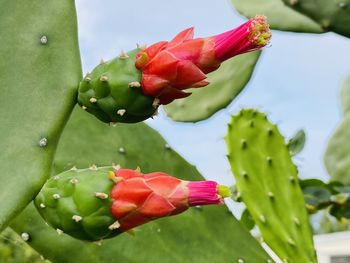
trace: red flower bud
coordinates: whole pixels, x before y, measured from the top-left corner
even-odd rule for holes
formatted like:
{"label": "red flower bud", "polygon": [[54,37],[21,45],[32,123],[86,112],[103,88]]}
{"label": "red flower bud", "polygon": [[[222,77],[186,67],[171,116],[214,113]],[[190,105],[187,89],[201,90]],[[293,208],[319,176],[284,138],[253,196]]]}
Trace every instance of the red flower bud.
{"label": "red flower bud", "polygon": [[223,197],[228,197],[230,193],[229,189],[225,186],[219,186],[215,181],[204,181],[192,182],[181,180],[161,172],[157,172],[146,174],[133,170],[125,169],[121,169],[114,172],[110,172],[112,179],[117,182],[113,188],[111,194],[113,202],[111,209],[111,213],[118,221],[121,229],[125,231],[152,220],[163,217],[178,214],[184,211],[191,206],[213,204],[223,204]]}
{"label": "red flower bud", "polygon": [[156,43],[138,53],[135,64],[136,68],[142,71],[142,78],[141,82],[143,93],[146,95],[158,98],[161,104],[167,104],[178,98],[184,98],[191,94],[183,91],[184,89],[202,87],[208,85],[206,74],[216,70],[222,62],[234,56],[259,49],[263,47],[269,42],[271,35],[265,16],[256,16],[237,28],[218,35],[206,38],[199,38],[193,39],[193,28],[186,29],[178,34],[174,39],[169,42],[164,41]]}

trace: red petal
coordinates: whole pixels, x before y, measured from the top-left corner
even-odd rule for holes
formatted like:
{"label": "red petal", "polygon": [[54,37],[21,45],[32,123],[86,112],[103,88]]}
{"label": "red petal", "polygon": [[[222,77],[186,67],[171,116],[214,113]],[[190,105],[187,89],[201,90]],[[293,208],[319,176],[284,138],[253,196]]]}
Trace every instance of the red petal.
{"label": "red petal", "polygon": [[162,91],[162,92],[158,97],[159,101],[160,99],[160,104],[166,105],[167,104],[171,103],[173,100],[187,97],[191,95],[191,93],[187,93],[177,89],[169,86],[170,87],[168,87]]}
{"label": "red petal", "polygon": [[161,91],[169,85],[169,81],[155,75],[143,74],[142,77],[142,90],[144,94],[145,95],[152,96],[156,97]]}
{"label": "red petal", "polygon": [[152,191],[145,183],[144,179],[142,178],[132,178],[118,183],[114,186],[111,193],[111,197],[115,200],[120,200],[138,205],[142,204],[147,198],[150,193],[152,193]]}
{"label": "red petal", "polygon": [[163,172],[154,172],[152,173],[144,174],[144,177],[146,180],[154,177],[163,176],[169,176],[169,175]]}
{"label": "red petal", "polygon": [[177,187],[176,191],[174,191],[168,199],[168,201],[174,205],[177,209],[176,209],[175,213],[171,213],[174,214],[179,213],[185,210],[189,207],[188,203],[189,191],[186,185],[186,184],[183,183],[181,186]]}
{"label": "red petal", "polygon": [[111,212],[113,216],[117,218],[121,218],[125,216],[138,207],[134,204],[129,202],[126,202],[121,200],[117,200],[115,201],[114,201],[111,208]]}
{"label": "red petal", "polygon": [[121,229],[126,230],[128,230],[135,227],[146,223],[150,221],[151,219],[135,211],[131,214],[119,220],[118,220],[121,226]]}
{"label": "red petal", "polygon": [[150,60],[162,50],[165,48],[168,43],[167,41],[160,41],[148,47],[142,51],[147,53],[149,57],[149,61]]}
{"label": "red petal", "polygon": [[181,182],[182,181],[174,177],[166,176],[156,176],[158,177],[153,177],[149,179],[146,179],[146,183],[153,191],[159,195],[166,197],[173,193]]}
{"label": "red petal", "polygon": [[119,169],[114,172],[117,177],[122,177],[123,179],[127,179],[135,177],[141,177],[144,175],[136,170],[128,169]]}
{"label": "red petal", "polygon": [[162,51],[162,52],[158,54],[155,58],[143,71],[144,74],[147,74],[158,75],[156,76],[169,80],[175,79],[176,73],[177,64],[179,61],[174,55],[166,51]]}
{"label": "red petal", "polygon": [[146,216],[154,218],[163,217],[168,215],[176,209],[176,208],[163,197],[153,193],[153,194],[149,196],[149,197],[138,211],[139,212]]}
{"label": "red petal", "polygon": [[186,60],[183,60],[178,63],[176,79],[173,83],[173,86],[177,88],[182,89],[188,88],[194,83],[196,83],[205,79],[206,79],[206,75],[194,64],[190,61]]}
{"label": "red petal", "polygon": [[191,87],[194,88],[198,88],[206,86],[211,83],[209,81],[205,79],[206,80],[203,80],[193,84],[192,85]]}
{"label": "red petal", "polygon": [[169,42],[168,47],[177,45],[182,43],[186,40],[193,39],[194,33],[194,29],[195,28],[191,27],[184,30],[179,33]]}
{"label": "red petal", "polygon": [[197,39],[196,39],[184,42],[179,45],[172,47],[171,47],[166,50],[171,53],[177,58],[181,60],[190,60],[195,63],[195,61],[197,61],[201,54],[202,48],[204,44],[204,40],[203,38],[199,38]]}

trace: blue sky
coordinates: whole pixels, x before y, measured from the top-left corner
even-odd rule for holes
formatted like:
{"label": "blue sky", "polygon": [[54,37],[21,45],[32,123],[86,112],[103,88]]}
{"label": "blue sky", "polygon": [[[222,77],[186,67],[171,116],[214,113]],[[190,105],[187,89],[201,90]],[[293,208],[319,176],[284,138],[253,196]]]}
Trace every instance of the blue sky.
{"label": "blue sky", "polygon": [[[338,95],[340,83],[350,71],[350,40],[332,33],[319,35],[290,33],[274,31],[271,46],[266,49],[257,66],[253,77],[244,91],[227,109],[221,111],[209,120],[195,124],[174,123],[162,113],[154,120],[146,122],[159,131],[168,141],[171,146],[185,157],[188,161],[197,166],[204,176],[217,180],[222,183],[231,184],[233,181],[229,166],[225,158],[226,148],[223,140],[230,115],[237,112],[241,107],[254,107],[269,113],[269,118],[278,124],[283,134],[290,137],[300,128],[306,129],[307,141],[304,151],[294,159],[300,170],[300,176],[304,178],[313,177],[328,179],[322,160],[328,138],[336,127],[341,118]],[[194,25],[196,36],[204,37],[220,33],[235,27],[245,21],[232,7],[228,0],[179,0],[175,1],[153,0],[146,1],[132,0],[125,1],[107,0],[102,1],[90,0],[77,0],[80,41],[84,72],[91,70],[102,58],[109,59],[119,54],[121,50],[129,50],[134,48],[136,43],[151,43],[162,40],[169,40],[181,30]]]}

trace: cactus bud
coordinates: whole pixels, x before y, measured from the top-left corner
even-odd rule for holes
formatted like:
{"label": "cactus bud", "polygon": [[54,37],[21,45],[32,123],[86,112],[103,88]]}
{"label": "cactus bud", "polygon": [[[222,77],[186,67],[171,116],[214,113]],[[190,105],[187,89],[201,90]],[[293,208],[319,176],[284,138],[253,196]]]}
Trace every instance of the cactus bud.
{"label": "cactus bud", "polygon": [[[185,211],[191,206],[215,204],[223,204],[223,198],[230,196],[230,191],[226,186],[222,186],[213,181],[203,181],[191,182],[178,179],[165,173],[159,172],[144,174],[137,170],[121,169],[115,170],[111,167],[104,167],[96,170],[86,169],[70,170],[60,174],[60,181],[49,179],[35,199],[35,204],[39,212],[50,225],[56,229],[61,229],[64,233],[80,239],[94,241],[112,237],[155,219],[178,214]],[[60,200],[53,198],[52,192],[60,194]],[[79,180],[79,184],[73,185],[69,182],[73,179]],[[41,209],[42,203],[47,208]]]}
{"label": "cactus bud", "polygon": [[[158,42],[144,49],[140,48],[124,54],[108,62],[98,65],[89,75],[89,81],[83,80],[80,84],[79,89],[78,102],[82,108],[93,114],[101,120],[107,123],[125,122],[130,123],[141,121],[153,116],[159,105],[169,103],[176,99],[187,97],[191,94],[184,92],[185,89],[202,87],[209,84],[206,74],[218,69],[223,61],[240,54],[260,49],[269,42],[271,35],[265,16],[256,16],[237,28],[221,34],[205,38],[193,38],[194,29],[190,28],[181,32],[169,42],[165,41]],[[125,109],[125,114],[118,114],[118,109]]]}
{"label": "cactus bud", "polygon": [[150,96],[158,97],[161,104],[167,104],[171,102],[175,99],[186,97],[191,94],[183,92],[184,89],[202,87],[210,84],[206,79],[206,74],[218,69],[222,62],[234,56],[259,49],[263,47],[269,42],[271,35],[265,16],[256,16],[237,28],[218,35],[206,38],[199,38],[193,39],[193,28],[186,29],[180,33],[170,42],[159,42],[143,50],[137,55],[135,66],[142,71],[142,85],[143,93]]}

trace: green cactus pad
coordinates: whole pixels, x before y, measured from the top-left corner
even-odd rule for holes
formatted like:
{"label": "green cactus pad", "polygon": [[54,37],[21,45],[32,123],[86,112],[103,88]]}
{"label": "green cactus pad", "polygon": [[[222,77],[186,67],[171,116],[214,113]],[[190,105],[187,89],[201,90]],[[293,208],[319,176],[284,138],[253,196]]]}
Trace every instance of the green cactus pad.
{"label": "green cactus pad", "polygon": [[343,218],[350,219],[350,186],[346,186],[339,182],[331,182],[327,184],[317,179],[308,179],[300,181],[300,185],[303,191],[305,199],[309,213],[314,213],[322,209],[326,209],[330,214],[340,220],[345,219]]}
{"label": "green cactus pad", "polygon": [[331,200],[332,192],[326,184],[320,180],[316,179],[305,179],[307,180],[303,180],[299,181],[301,187],[303,192],[307,210],[311,214],[315,213],[319,210],[323,209],[331,204]]}
{"label": "green cactus pad", "polygon": [[239,13],[248,18],[252,18],[257,14],[262,14],[266,15],[271,28],[274,29],[286,31],[302,32],[311,33],[320,33],[324,32],[321,26],[310,18],[305,15],[298,12],[285,5],[282,0],[263,0],[265,1],[257,0],[230,0]]}
{"label": "green cactus pad", "polygon": [[350,114],[346,114],[342,122],[338,127],[330,139],[328,143],[324,158],[325,164],[328,172],[332,179],[333,180],[339,181],[345,184],[350,184],[350,140],[349,142],[350,134]]}
{"label": "green cactus pad", "polygon": [[287,144],[288,147],[291,155],[292,156],[296,155],[302,151],[305,145],[306,137],[304,130],[300,130],[296,132],[296,134],[291,138],[290,138]]}
{"label": "green cactus pad", "polygon": [[319,33],[332,31],[350,38],[350,29],[348,25],[350,24],[350,1],[348,0],[331,1],[327,0],[267,0],[263,1],[255,0],[247,0],[243,1],[237,0],[231,0],[235,8],[243,15],[249,18],[253,17],[257,14],[263,14],[268,17],[270,26],[271,28],[285,31],[289,31],[311,33]]}
{"label": "green cactus pad", "polygon": [[175,121],[186,122],[195,122],[207,119],[220,110],[228,106],[240,93],[250,80],[261,52],[255,52],[241,55],[223,63],[221,67],[216,71],[209,74],[208,79],[210,83],[208,86],[198,89],[191,89],[192,95],[186,98],[176,100],[170,104],[165,106],[165,110],[168,116]]}
{"label": "green cactus pad", "polygon": [[318,23],[322,27],[324,31],[332,31],[345,36],[350,37],[350,0],[329,1],[331,0],[282,0],[286,5],[295,10],[309,17]]}
{"label": "green cactus pad", "polygon": [[61,231],[79,239],[94,241],[112,237],[120,233],[119,229],[110,230],[109,227],[117,220],[110,214],[110,209],[112,202],[109,195],[114,184],[108,177],[108,171],[114,170],[113,167],[96,168],[93,166],[89,169],[73,169],[59,174],[51,178],[44,186],[41,191],[35,199],[35,205],[39,212],[48,223],[59,232]]}
{"label": "green cactus pad", "polygon": [[[191,208],[182,214],[153,221],[136,228],[134,232],[134,236],[124,233],[112,239],[104,240],[100,246],[89,242],[84,242],[63,234],[59,235],[52,227],[46,225],[39,214],[32,206],[27,209],[17,218],[12,226],[18,233],[27,232],[31,237],[29,244],[52,262],[66,263],[85,262],[83,263],[112,262],[134,263],[138,262],[149,263],[159,262],[166,263],[180,262],[185,263],[198,262],[202,263],[225,262],[243,262],[268,263],[269,257],[259,244],[226,208],[223,204],[222,206],[207,206]],[[114,162],[124,168],[134,169],[139,165],[142,172],[147,173],[155,171],[162,171],[180,178],[188,180],[204,180],[198,171],[168,146],[165,140],[154,130],[141,123],[133,125],[120,124],[115,127],[109,127],[77,108],[68,123],[61,140],[55,159],[55,174],[59,173],[70,168],[74,165],[78,167],[87,167],[94,163],[101,166],[109,165]]]}
{"label": "green cactus pad", "polygon": [[102,62],[80,82],[79,88],[78,101],[79,105],[88,112],[94,115],[103,122],[110,123],[132,123],[139,122],[151,117],[156,113],[158,105],[153,97],[143,95],[140,85],[141,77],[141,72],[135,68],[135,58],[140,49],[136,49],[126,54],[122,54],[110,61]]}
{"label": "green cactus pad", "polygon": [[343,112],[343,114],[350,112],[350,75],[348,75],[344,80],[342,84],[342,87],[340,91],[340,100],[341,108]]}
{"label": "green cactus pad", "polygon": [[2,200],[0,208],[0,231],[33,199],[51,173],[51,167],[55,150],[62,130],[75,104],[77,87],[81,78],[81,69],[77,35],[76,15],[74,1],[70,0],[49,1],[35,0],[2,0],[0,11],[0,95],[0,145],[1,153],[0,164],[1,170],[0,199]]}
{"label": "green cactus pad", "polygon": [[258,226],[264,240],[279,257],[287,262],[298,262],[302,263],[317,262],[313,245],[312,236],[302,192],[298,183],[297,170],[293,163],[287,146],[276,126],[269,123],[265,115],[254,110],[242,110],[238,115],[233,116],[228,128],[226,140],[229,153],[228,158],[237,183],[237,187],[242,199]]}
{"label": "green cactus pad", "polygon": [[329,174],[333,180],[339,181],[345,184],[350,184],[350,140],[349,142],[350,134],[350,101],[349,97],[350,83],[350,75],[343,83],[340,94],[341,94],[341,107],[344,114],[344,118],[333,134],[328,143],[324,158],[325,165]]}

